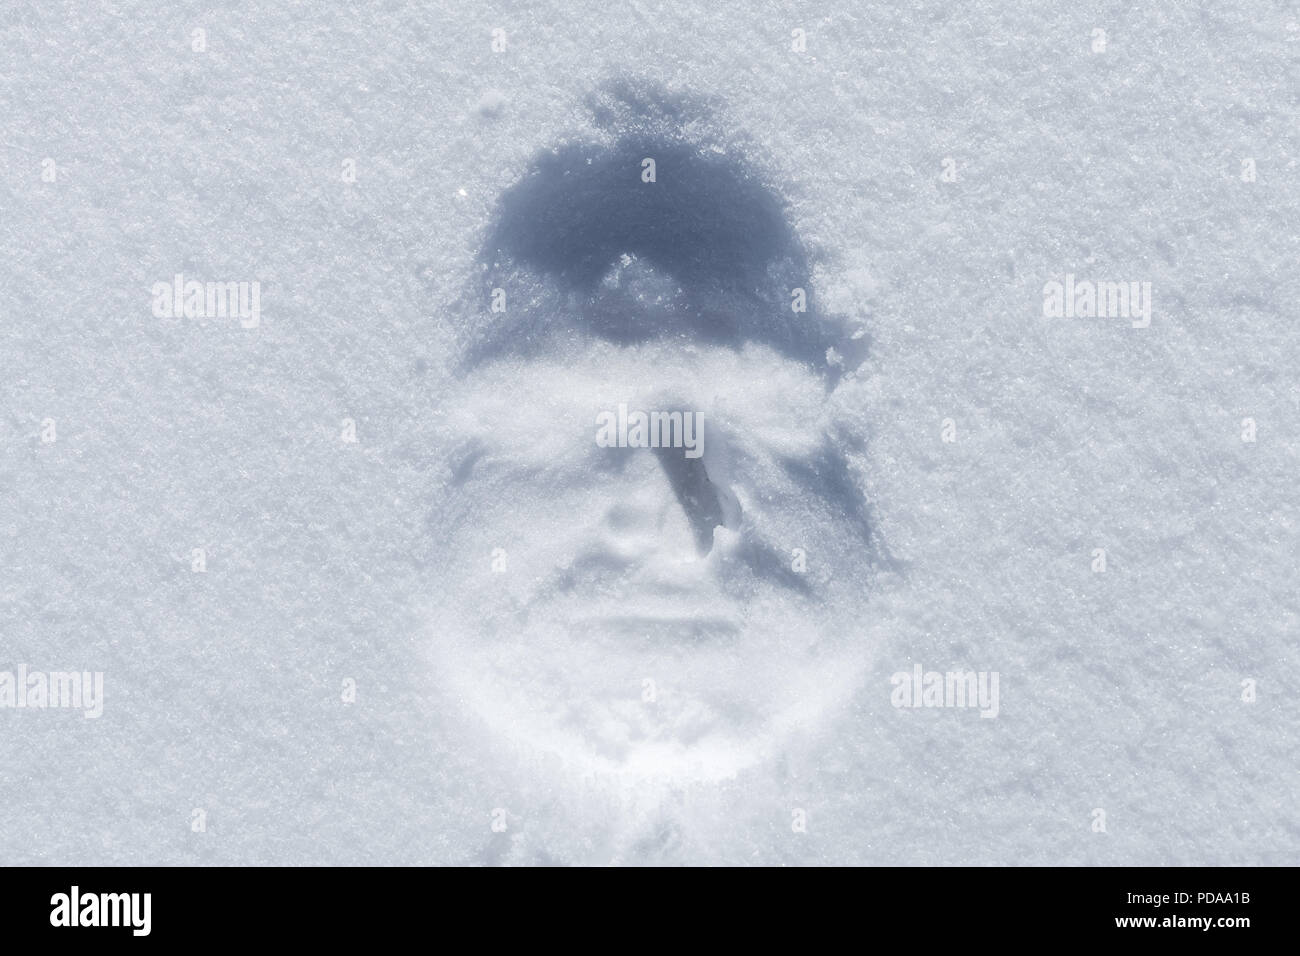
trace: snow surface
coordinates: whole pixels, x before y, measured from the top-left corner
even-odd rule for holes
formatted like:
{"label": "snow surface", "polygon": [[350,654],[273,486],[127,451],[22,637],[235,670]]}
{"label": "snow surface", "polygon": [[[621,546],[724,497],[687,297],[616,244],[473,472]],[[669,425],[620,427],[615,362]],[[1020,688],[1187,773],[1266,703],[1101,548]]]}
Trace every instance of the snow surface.
{"label": "snow surface", "polygon": [[[0,25],[0,397],[0,668],[104,671],[105,714],[0,709],[0,861],[8,863],[778,863],[1293,864],[1300,860],[1297,505],[1300,11],[1285,3],[589,4],[155,4],[111,0],[98,4],[16,4]],[[710,674],[753,674],[756,699],[806,705],[799,725],[720,776],[669,762],[667,779],[574,762],[591,754],[549,724],[487,719],[538,703],[499,685],[500,709],[481,693],[482,622],[448,582],[489,555],[449,550],[450,483],[476,413],[545,370],[573,398],[592,345],[574,329],[650,304],[663,316],[741,314],[757,323],[718,334],[755,343],[716,385],[743,393],[782,350],[807,363],[860,327],[866,362],[837,380],[817,418],[864,498],[873,545],[830,577],[837,595],[818,612],[852,622],[848,688],[808,692],[771,646],[710,645]],[[677,195],[669,221],[704,230],[692,207],[749,217],[746,236],[708,262],[674,254],[667,225],[610,274],[619,196],[573,186],[556,209],[527,185],[583,155],[614,163],[646,145],[681,157],[711,188]],[[1118,319],[1044,319],[1042,285],[1065,276],[1152,282],[1154,318],[1145,330]],[[261,324],[154,317],[150,289],[175,275],[261,282]],[[1000,713],[892,707],[890,676],[913,667],[999,672]],[[589,661],[564,642],[534,650],[570,699],[643,663],[618,646]],[[806,270],[819,325],[792,329],[735,304],[780,288]],[[562,524],[536,487],[519,481],[487,513],[516,511],[523,532]],[[501,276],[532,323],[497,336],[485,288]],[[681,756],[687,717],[640,728]],[[600,739],[615,762],[646,753],[617,735]],[[529,231],[590,201],[568,232]],[[546,421],[520,390],[516,424]],[[594,288],[613,311],[570,308]],[[205,549],[207,572],[191,573],[191,549]]]}

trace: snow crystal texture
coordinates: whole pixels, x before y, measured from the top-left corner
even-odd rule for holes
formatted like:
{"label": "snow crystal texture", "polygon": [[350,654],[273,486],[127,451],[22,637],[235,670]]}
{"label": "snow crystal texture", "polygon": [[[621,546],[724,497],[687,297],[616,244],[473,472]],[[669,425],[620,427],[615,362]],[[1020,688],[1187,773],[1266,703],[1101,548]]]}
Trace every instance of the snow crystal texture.
{"label": "snow crystal texture", "polygon": [[[164,3],[43,4],[16,3],[0,29],[0,669],[103,671],[104,715],[0,706],[0,861],[16,864],[1294,864],[1300,860],[1300,708],[1297,704],[1300,302],[1300,11],[1280,2],[735,3]],[[684,373],[713,369],[721,391],[771,380],[798,409],[815,391],[756,371],[784,355],[826,378],[819,449],[775,436],[828,501],[862,503],[870,541],[858,552],[809,546],[811,588],[826,583],[846,665],[834,687],[741,642],[708,644],[708,674],[754,684],[728,715],[728,732],[767,735],[754,753],[683,743],[703,711],[683,705],[653,727],[582,694],[644,663],[605,641],[588,657],[544,627],[517,684],[492,689],[458,668],[481,651],[474,608],[447,581],[492,551],[452,551],[444,536],[476,416],[545,429],[545,399],[510,383],[549,367],[560,394],[579,400],[591,350],[643,347],[647,301],[668,328],[713,316],[704,343],[752,365],[682,364]],[[260,322],[156,316],[153,288],[184,277],[260,283]],[[1044,284],[1065,279],[1150,282],[1152,322],[1044,315]],[[893,676],[914,668],[998,672],[1000,711],[896,706]],[[520,482],[477,500],[485,518],[559,542],[574,515],[559,508],[587,474],[575,464],[573,486],[546,471],[550,500]],[[660,206],[616,171],[658,150]],[[780,622],[807,606],[758,579],[746,593]],[[721,530],[694,575],[747,551],[745,531]],[[641,740],[660,743],[667,779],[628,778]],[[544,699],[555,735],[502,718]],[[740,487],[718,512],[782,502]],[[489,311],[494,287],[508,289],[510,322]],[[788,309],[796,279],[808,286],[809,313]],[[537,583],[505,571],[507,597]],[[737,456],[708,473],[726,486]]]}

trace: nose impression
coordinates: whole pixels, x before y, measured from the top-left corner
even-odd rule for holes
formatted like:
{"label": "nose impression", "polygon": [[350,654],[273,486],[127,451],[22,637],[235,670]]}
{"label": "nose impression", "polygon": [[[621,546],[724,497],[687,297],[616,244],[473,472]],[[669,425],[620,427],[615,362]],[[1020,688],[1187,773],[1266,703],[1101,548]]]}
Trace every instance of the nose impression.
{"label": "nose impression", "polygon": [[668,448],[653,449],[659,463],[672,488],[677,501],[691,526],[697,555],[705,556],[712,550],[714,529],[725,524],[723,511],[717,490],[710,479],[702,457],[687,458],[680,449]]}

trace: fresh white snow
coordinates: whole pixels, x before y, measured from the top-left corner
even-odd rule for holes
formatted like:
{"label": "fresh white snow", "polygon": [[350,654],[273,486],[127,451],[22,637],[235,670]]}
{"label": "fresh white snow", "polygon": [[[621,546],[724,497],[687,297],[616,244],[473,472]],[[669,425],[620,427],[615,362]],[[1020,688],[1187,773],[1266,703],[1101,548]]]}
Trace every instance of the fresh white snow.
{"label": "fresh white snow", "polygon": [[[17,4],[0,31],[0,670],[103,672],[103,712],[0,707],[0,861],[19,864],[169,863],[1294,864],[1300,854],[1297,628],[1300,216],[1296,94],[1300,12],[1284,3],[800,3],[172,4]],[[597,575],[566,599],[550,572],[596,542],[590,508],[611,506],[617,485],[561,449],[595,450],[595,412],[681,400],[748,436],[731,460],[703,458],[744,514],[780,523],[786,551],[806,537],[812,595],[721,567],[747,545],[739,518],[693,561],[690,522],[662,512],[683,559],[659,583],[684,595],[673,613],[718,619],[702,640],[652,645],[655,613]],[[557,210],[520,185],[537,172],[612,161],[643,145],[665,149],[700,184],[670,208],[744,212],[749,229],[712,259],[673,254],[676,233],[620,235],[622,193],[571,187]],[[563,330],[616,321],[690,324],[701,313],[735,318],[746,350],[621,348]],[[1152,321],[1044,316],[1043,285],[1066,278],[1151,283]],[[952,707],[896,708],[891,675],[925,669],[999,673],[998,717]],[[259,282],[261,319],[155,317],[151,289],[179,273],[203,282]],[[449,484],[483,436],[533,456],[530,476],[477,491]],[[637,639],[581,641],[576,614],[635,615]],[[782,455],[847,478],[834,492],[799,494]],[[832,342],[851,352],[833,389],[777,347],[816,365]],[[860,492],[869,535],[852,537],[820,501],[848,502]],[[815,307],[802,328],[783,283],[803,269]],[[538,594],[549,602],[524,631],[494,626]],[[559,223],[576,202],[587,230],[552,239],[529,223]],[[747,641],[725,639],[729,614],[763,619]],[[771,315],[746,305],[757,287],[787,295]],[[496,245],[533,267],[499,278]],[[504,317],[487,304],[498,278],[510,295]],[[651,481],[648,452],[621,478]],[[656,678],[657,711],[645,708],[643,679]],[[484,573],[500,546],[510,569]]]}

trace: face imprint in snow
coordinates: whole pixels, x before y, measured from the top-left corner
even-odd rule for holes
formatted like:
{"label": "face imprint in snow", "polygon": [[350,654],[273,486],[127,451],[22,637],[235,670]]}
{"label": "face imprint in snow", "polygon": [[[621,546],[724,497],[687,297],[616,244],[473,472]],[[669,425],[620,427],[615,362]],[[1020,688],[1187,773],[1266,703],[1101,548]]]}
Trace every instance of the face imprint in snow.
{"label": "face imprint in snow", "polygon": [[[790,734],[815,724],[853,688],[864,662],[851,610],[861,606],[870,539],[864,504],[824,418],[828,384],[823,335],[814,315],[791,313],[789,288],[808,284],[802,253],[776,202],[736,168],[673,137],[658,141],[643,130],[600,149],[576,147],[558,165],[548,151],[535,172],[506,193],[484,260],[498,267],[488,280],[523,306],[499,320],[516,335],[480,338],[444,409],[452,458],[433,523],[442,553],[433,667],[442,689],[492,735],[561,762],[567,772],[626,780],[706,781],[727,778],[777,752]],[[679,411],[700,429],[688,454],[670,441],[609,440],[611,421],[627,422],[629,409]],[[641,180],[641,159],[649,150],[663,157],[655,184]],[[666,176],[697,177],[664,190]]]}

